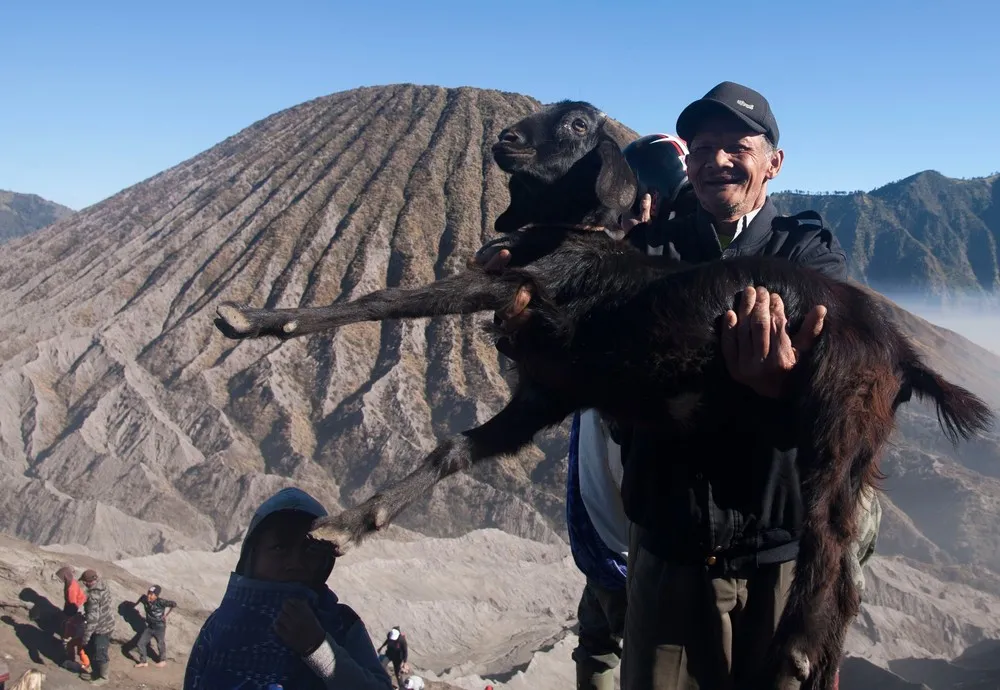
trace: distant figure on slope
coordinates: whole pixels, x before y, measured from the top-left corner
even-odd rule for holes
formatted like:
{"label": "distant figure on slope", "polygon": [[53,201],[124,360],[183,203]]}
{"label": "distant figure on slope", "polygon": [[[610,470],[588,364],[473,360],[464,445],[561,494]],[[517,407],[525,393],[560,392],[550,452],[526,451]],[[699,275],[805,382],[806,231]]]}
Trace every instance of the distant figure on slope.
{"label": "distant figure on slope", "polygon": [[137,644],[139,660],[136,664],[137,668],[147,666],[147,649],[152,638],[157,641],[158,660],[154,666],[163,668],[166,664],[167,650],[165,638],[167,619],[172,610],[177,607],[176,602],[161,598],[161,587],[157,585],[152,585],[145,594],[136,601],[135,606],[144,605],[146,626]]}
{"label": "distant figure on slope", "polygon": [[69,566],[63,566],[56,572],[56,576],[63,582],[64,588],[64,612],[67,616],[71,615],[82,608],[87,598],[87,596],[80,584],[75,578],[75,573],[73,568]]}
{"label": "distant figure on slope", "polygon": [[82,610],[87,598],[86,594],[80,584],[76,579],[74,569],[69,566],[63,566],[56,572],[56,576],[64,582],[64,604],[63,611],[65,618],[62,628],[61,637],[65,645],[66,664],[74,668],[76,664],[85,673],[91,673],[90,661],[85,649],[83,638],[85,631],[85,622]]}
{"label": "distant figure on slope", "polygon": [[110,590],[95,570],[87,569],[80,578],[86,589],[87,598],[84,607],[85,627],[82,642],[89,654],[91,662],[91,670],[87,679],[94,685],[105,685],[109,680],[109,657],[110,637],[115,625],[115,616]]}
{"label": "distant figure on slope", "polygon": [[397,686],[402,688],[401,675],[406,672],[408,664],[408,646],[405,634],[402,633],[399,626],[395,626],[388,632],[385,640],[377,651],[386,650],[386,656],[392,664]]}
{"label": "distant figure on slope", "polygon": [[312,521],[328,513],[313,497],[298,489],[286,488],[273,495],[258,508],[250,523],[237,564],[220,606],[207,619],[195,642],[186,669],[183,690],[223,690],[266,687],[269,682],[291,690],[390,690],[392,681],[380,664],[363,622],[350,607],[340,602],[326,584],[336,562],[331,545],[308,536]]}

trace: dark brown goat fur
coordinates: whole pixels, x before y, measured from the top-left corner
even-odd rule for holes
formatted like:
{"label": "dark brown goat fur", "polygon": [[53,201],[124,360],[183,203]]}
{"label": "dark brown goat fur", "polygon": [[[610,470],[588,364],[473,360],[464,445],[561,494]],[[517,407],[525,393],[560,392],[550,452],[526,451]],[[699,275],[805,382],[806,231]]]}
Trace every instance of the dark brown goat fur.
{"label": "dark brown goat fur", "polygon": [[564,102],[546,108],[502,132],[493,157],[510,174],[511,206],[496,221],[513,258],[504,272],[491,275],[478,266],[415,289],[382,289],[353,301],[318,308],[259,310],[228,303],[220,305],[217,326],[229,337],[296,337],[357,322],[463,314],[504,308],[522,284],[533,287],[532,317],[515,335],[518,383],[510,403],[485,424],[445,439],[414,472],[349,511],[317,521],[314,534],[334,542],[340,552],[388,523],[440,480],[481,460],[518,452],[542,429],[559,423],[576,410],[591,408],[632,426],[669,426],[674,433],[720,429],[735,415],[758,415],[760,406],[746,405],[747,393],[727,372],[719,344],[720,319],[747,285],[763,286],[782,296],[791,332],[798,330],[807,311],[820,304],[829,308],[822,334],[792,372],[789,392],[799,412],[794,419],[763,420],[797,446],[805,520],[791,593],[761,675],[750,687],[770,688],[790,673],[807,680],[804,688],[831,689],[847,628],[859,609],[860,597],[848,574],[859,492],[877,481],[877,457],[893,429],[895,409],[913,393],[934,400],[944,432],[954,443],[986,428],[993,415],[981,400],[930,370],[876,301],[861,289],[781,259],[743,258],[689,266],[645,254],[603,232],[581,229],[586,226],[615,227],[619,214],[633,203],[637,186],[617,144],[604,133],[604,115],[588,104]]}

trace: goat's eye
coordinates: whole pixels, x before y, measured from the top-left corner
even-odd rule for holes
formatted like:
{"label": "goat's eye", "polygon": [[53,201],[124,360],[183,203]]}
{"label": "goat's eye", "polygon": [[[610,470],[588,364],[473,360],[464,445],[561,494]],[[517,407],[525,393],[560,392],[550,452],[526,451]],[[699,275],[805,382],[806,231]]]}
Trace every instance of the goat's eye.
{"label": "goat's eye", "polygon": [[575,118],[571,124],[572,129],[576,132],[581,133],[585,133],[587,130],[587,123],[583,119],[579,118]]}

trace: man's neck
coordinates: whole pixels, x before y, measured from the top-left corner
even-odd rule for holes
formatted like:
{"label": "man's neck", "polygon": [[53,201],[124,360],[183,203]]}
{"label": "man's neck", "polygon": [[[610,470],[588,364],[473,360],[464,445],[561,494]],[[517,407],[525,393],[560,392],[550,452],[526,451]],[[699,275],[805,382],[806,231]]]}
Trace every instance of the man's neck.
{"label": "man's neck", "polygon": [[721,221],[717,219],[712,219],[712,224],[718,234],[722,236],[734,237],[737,233],[742,217],[741,215],[734,220]]}
{"label": "man's neck", "polygon": [[763,202],[761,204],[749,211],[734,218],[730,216],[723,221],[713,217],[712,226],[718,237],[721,247],[725,249],[745,230],[763,207]]}
{"label": "man's neck", "polygon": [[764,195],[753,204],[749,209],[745,205],[743,208],[736,210],[724,217],[713,216],[713,225],[721,229],[734,230],[742,219],[748,215],[754,215],[764,206],[767,197]]}

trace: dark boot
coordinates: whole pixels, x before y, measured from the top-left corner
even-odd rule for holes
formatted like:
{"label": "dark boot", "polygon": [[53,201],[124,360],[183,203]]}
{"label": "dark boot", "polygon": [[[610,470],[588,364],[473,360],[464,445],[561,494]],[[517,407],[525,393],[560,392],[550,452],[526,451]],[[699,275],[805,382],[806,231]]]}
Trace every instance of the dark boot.
{"label": "dark boot", "polygon": [[576,686],[577,690],[614,690],[614,671],[610,669],[600,670],[595,668],[593,664],[576,663],[576,675],[577,679]]}
{"label": "dark boot", "polygon": [[109,666],[108,662],[97,662],[93,664],[93,672],[90,680],[91,685],[106,685],[109,681]]}

